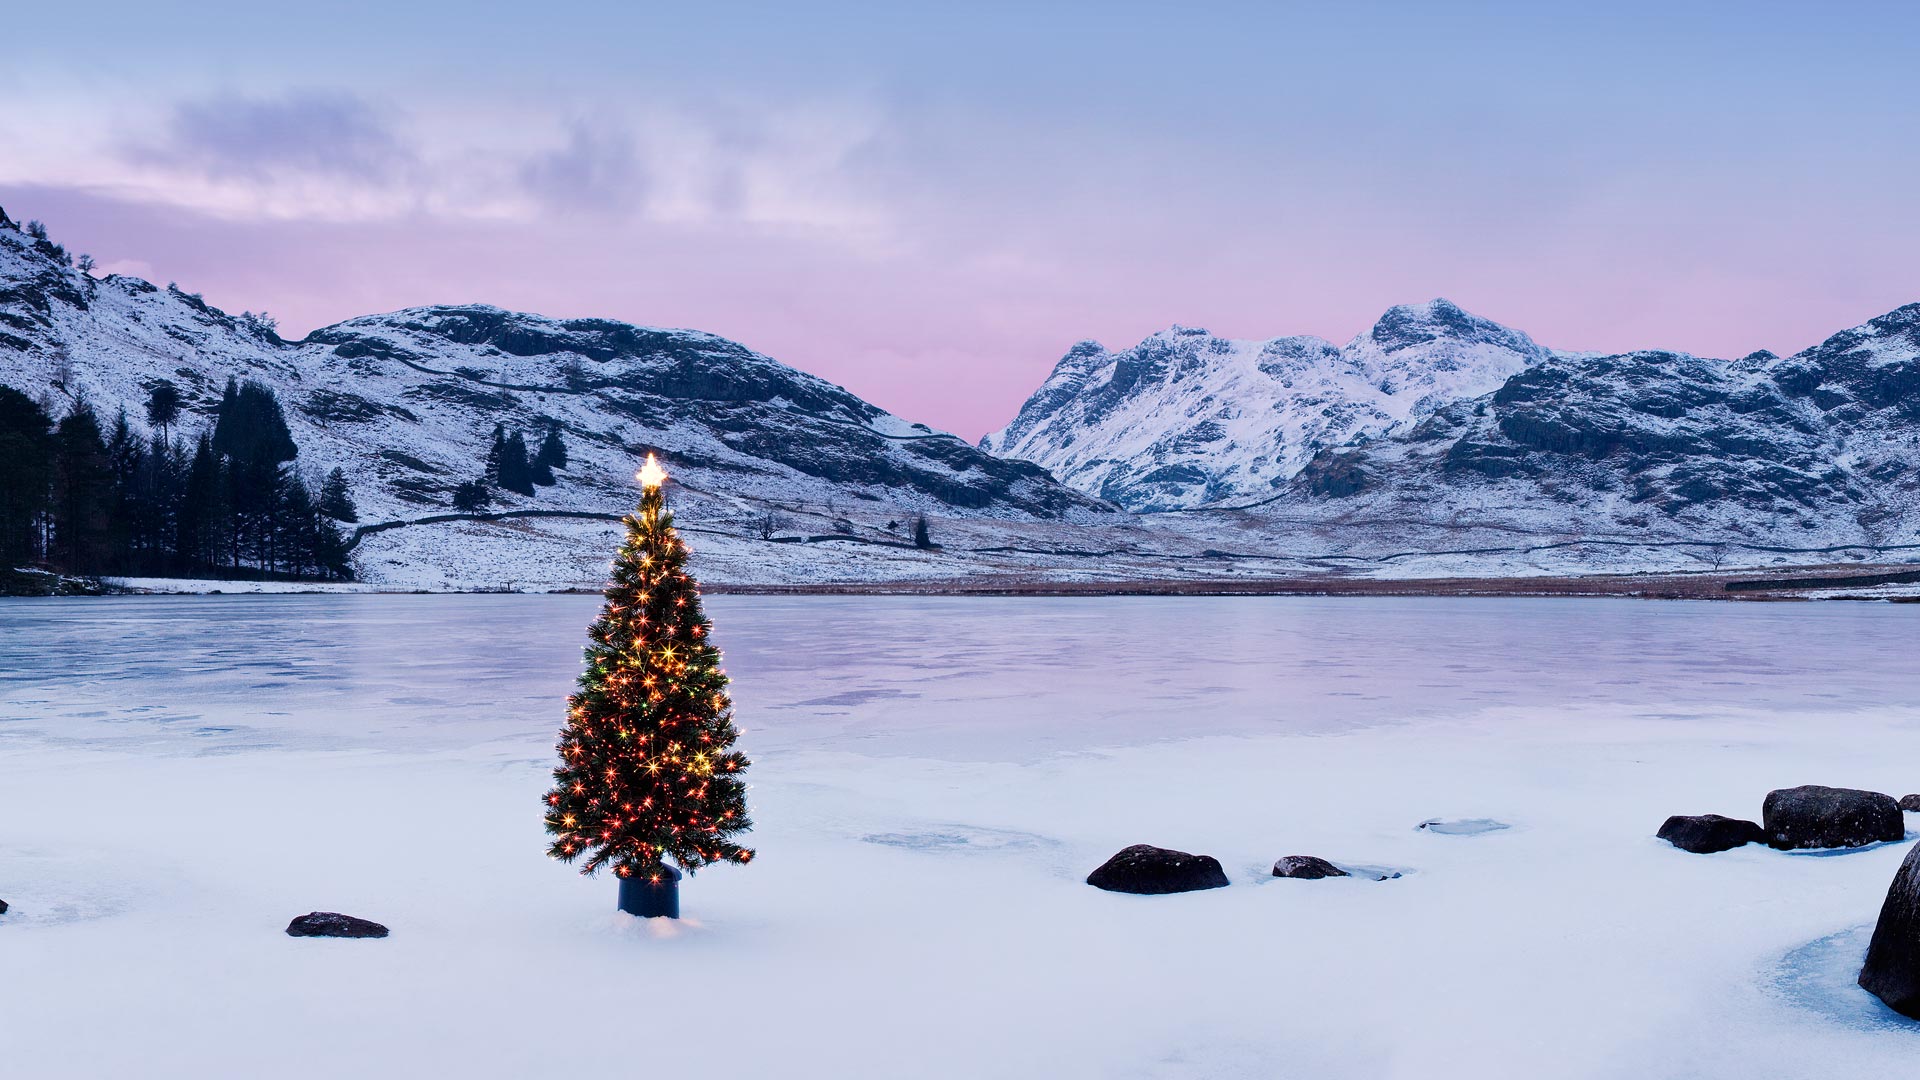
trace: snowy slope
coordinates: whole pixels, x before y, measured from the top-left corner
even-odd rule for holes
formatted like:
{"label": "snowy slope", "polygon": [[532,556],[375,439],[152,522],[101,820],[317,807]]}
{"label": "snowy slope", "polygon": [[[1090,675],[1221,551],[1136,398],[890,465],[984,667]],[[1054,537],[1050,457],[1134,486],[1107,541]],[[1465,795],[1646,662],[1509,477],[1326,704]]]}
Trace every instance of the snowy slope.
{"label": "snowy slope", "polygon": [[481,306],[419,308],[347,320],[292,343],[181,290],[127,277],[87,278],[0,215],[0,381],[44,401],[57,417],[81,394],[109,417],[122,407],[139,422],[149,389],[162,378],[177,384],[187,401],[179,431],[190,434],[207,423],[229,376],[263,381],[279,395],[301,453],[296,466],[314,475],[340,465],[352,478],[363,522],[378,523],[449,513],[452,488],[480,474],[494,424],[525,431],[536,442],[550,424],[561,427],[572,458],[556,485],[527,497],[499,492],[495,511],[618,515],[634,503],[634,463],[649,450],[660,450],[680,485],[678,499],[704,525],[749,535],[768,511],[817,532],[843,520],[867,538],[903,540],[912,514],[1033,522],[1111,518],[1114,509],[1057,483],[1038,465],[994,458],[951,436],[888,414],[841,388],[713,335],[591,319],[557,320]]}
{"label": "snowy slope", "polygon": [[1546,354],[1525,335],[1465,312],[1446,300],[1390,309],[1371,330],[1340,348],[1315,337],[1285,337],[1262,341],[1227,340],[1198,329],[1174,327],[1116,354],[1089,340],[1074,346],[1006,428],[981,440],[983,450],[1037,462],[1074,487],[1139,511],[1183,508],[1272,494],[1322,449],[1385,433],[1452,400],[1486,393]]}
{"label": "snowy slope", "polygon": [[1489,395],[1448,405],[1404,432],[1359,446],[1323,451],[1261,513],[1387,530],[1484,525],[1583,539],[1717,538],[1800,548],[1856,544],[1884,548],[1920,543],[1920,305],[1909,305],[1785,359],[1764,352],[1728,362],[1667,352],[1640,352],[1610,356],[1554,354]]}

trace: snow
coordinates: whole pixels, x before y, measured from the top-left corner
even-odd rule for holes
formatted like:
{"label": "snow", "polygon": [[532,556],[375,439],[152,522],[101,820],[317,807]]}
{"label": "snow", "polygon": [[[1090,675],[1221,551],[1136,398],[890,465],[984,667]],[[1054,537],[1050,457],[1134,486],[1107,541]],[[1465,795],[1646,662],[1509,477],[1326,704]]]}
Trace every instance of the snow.
{"label": "snow", "polygon": [[[582,1071],[698,1076],[1778,1077],[1904,1075],[1917,1032],[1850,983],[1903,844],[1825,858],[1752,849],[1695,857],[1651,838],[1669,813],[1755,814],[1768,788],[1818,782],[1906,793],[1920,749],[1920,674],[1910,662],[1910,608],[1882,604],[1754,605],[1532,600],[709,598],[743,718],[760,859],[688,880],[681,924],[646,924],[612,912],[614,886],[545,860],[537,806],[593,597],[319,595],[0,600],[0,893],[15,909],[0,919],[0,1059],[18,1076],[396,1075],[523,1076]],[[1102,894],[1081,881],[1102,859],[1136,841],[1216,855],[1232,887],[1164,898]],[[386,941],[289,940],[285,922],[315,908],[375,918],[394,928]],[[1274,881],[1268,866],[1287,853],[1405,871],[1393,881]],[[1431,819],[1509,824],[1481,835],[1438,835],[1415,826]]]}
{"label": "snow", "polygon": [[1322,449],[1389,434],[1451,401],[1481,396],[1548,354],[1523,334],[1472,316],[1443,300],[1389,309],[1372,332],[1358,335],[1343,348],[1309,335],[1259,341],[1221,338],[1201,329],[1174,326],[1119,354],[1087,341],[1070,350],[1009,425],[981,440],[982,449],[1043,464],[1065,483],[1137,510],[1183,509],[1269,496]]}

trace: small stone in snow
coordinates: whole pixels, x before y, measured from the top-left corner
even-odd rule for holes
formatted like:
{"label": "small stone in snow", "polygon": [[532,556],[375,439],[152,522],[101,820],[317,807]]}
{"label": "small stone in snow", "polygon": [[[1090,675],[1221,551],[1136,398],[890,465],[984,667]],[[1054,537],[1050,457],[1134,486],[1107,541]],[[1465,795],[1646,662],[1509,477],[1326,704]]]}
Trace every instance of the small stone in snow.
{"label": "small stone in snow", "polygon": [[1088,876],[1086,883],[1102,890],[1140,894],[1163,894],[1219,888],[1230,884],[1216,858],[1142,844],[1128,847],[1117,853]]}
{"label": "small stone in snow", "polygon": [[1676,815],[1668,818],[1657,833],[1657,837],[1683,850],[1695,853],[1716,853],[1753,843],[1765,843],[1766,834],[1759,824],[1747,820],[1731,818],[1716,814],[1701,815]]}
{"label": "small stone in snow", "polygon": [[384,938],[390,933],[386,926],[367,920],[332,912],[313,912],[292,920],[285,931],[289,936],[310,937]]}
{"label": "small stone in snow", "polygon": [[4,901],[0,899],[0,914],[5,914],[9,909],[9,905]]}
{"label": "small stone in snow", "polygon": [[1272,873],[1274,877],[1312,880],[1350,876],[1348,872],[1326,860],[1315,856],[1294,855],[1281,858],[1273,866]]}
{"label": "small stone in snow", "polygon": [[1920,794],[1908,794],[1899,801],[1899,805],[1902,811],[1907,812],[1920,812]]}

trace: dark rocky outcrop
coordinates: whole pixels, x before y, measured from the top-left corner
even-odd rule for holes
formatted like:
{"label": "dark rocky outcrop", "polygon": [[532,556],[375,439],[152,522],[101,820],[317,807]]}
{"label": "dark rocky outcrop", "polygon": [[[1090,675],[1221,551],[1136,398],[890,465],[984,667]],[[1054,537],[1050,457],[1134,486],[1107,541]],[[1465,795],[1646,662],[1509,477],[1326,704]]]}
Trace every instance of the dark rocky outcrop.
{"label": "dark rocky outcrop", "polygon": [[1909,794],[1899,799],[1899,806],[1902,811],[1907,812],[1920,812],[1920,794]]}
{"label": "dark rocky outcrop", "polygon": [[1229,883],[1218,860],[1212,857],[1140,844],[1128,847],[1117,853],[1088,876],[1087,884],[1104,890],[1140,894],[1164,894],[1226,887]]}
{"label": "dark rocky outcrop", "polygon": [[285,931],[288,936],[301,937],[383,938],[388,936],[390,930],[385,926],[368,920],[333,912],[312,912],[292,920]]}
{"label": "dark rocky outcrop", "polygon": [[1763,825],[1769,845],[1782,850],[1852,847],[1901,840],[1905,835],[1905,824],[1899,806],[1891,796],[1863,790],[1809,785],[1769,792],[1763,805]]}
{"label": "dark rocky outcrop", "polygon": [[1303,855],[1294,855],[1281,858],[1274,864],[1272,872],[1274,877],[1314,880],[1335,877],[1349,877],[1348,872],[1320,857]]}
{"label": "dark rocky outcrop", "polygon": [[0,915],[4,915],[9,909],[9,905],[4,900],[0,900]]}
{"label": "dark rocky outcrop", "polygon": [[1754,843],[1766,843],[1768,833],[1758,824],[1748,820],[1731,818],[1716,814],[1700,815],[1676,815],[1668,818],[1657,833],[1657,837],[1683,850],[1695,853],[1715,853]]}
{"label": "dark rocky outcrop", "polygon": [[1920,845],[1916,845],[1907,855],[1889,888],[1858,979],[1859,985],[1880,998],[1890,1007],[1907,1016],[1920,1019]]}

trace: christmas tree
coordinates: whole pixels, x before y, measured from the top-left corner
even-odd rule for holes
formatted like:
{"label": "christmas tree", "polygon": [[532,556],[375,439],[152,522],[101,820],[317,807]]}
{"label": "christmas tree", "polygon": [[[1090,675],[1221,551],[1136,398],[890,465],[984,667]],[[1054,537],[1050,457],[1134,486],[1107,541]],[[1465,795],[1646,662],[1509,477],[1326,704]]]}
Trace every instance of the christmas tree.
{"label": "christmas tree", "polygon": [[590,627],[585,669],[569,702],[568,724],[560,736],[554,789],[546,796],[551,856],[567,862],[584,857],[582,873],[590,875],[610,863],[616,876],[654,882],[677,877],[665,860],[689,872],[716,862],[748,863],[754,853],[729,839],[749,829],[742,773],[749,761],[732,747],[737,737],[719,653],[710,643],[711,624],[703,613],[695,581],[684,569],[688,548],[678,537],[662,494],[666,475],[650,453],[639,478],[644,492],[638,513],[625,517],[626,539],[616,558],[601,617]]}

